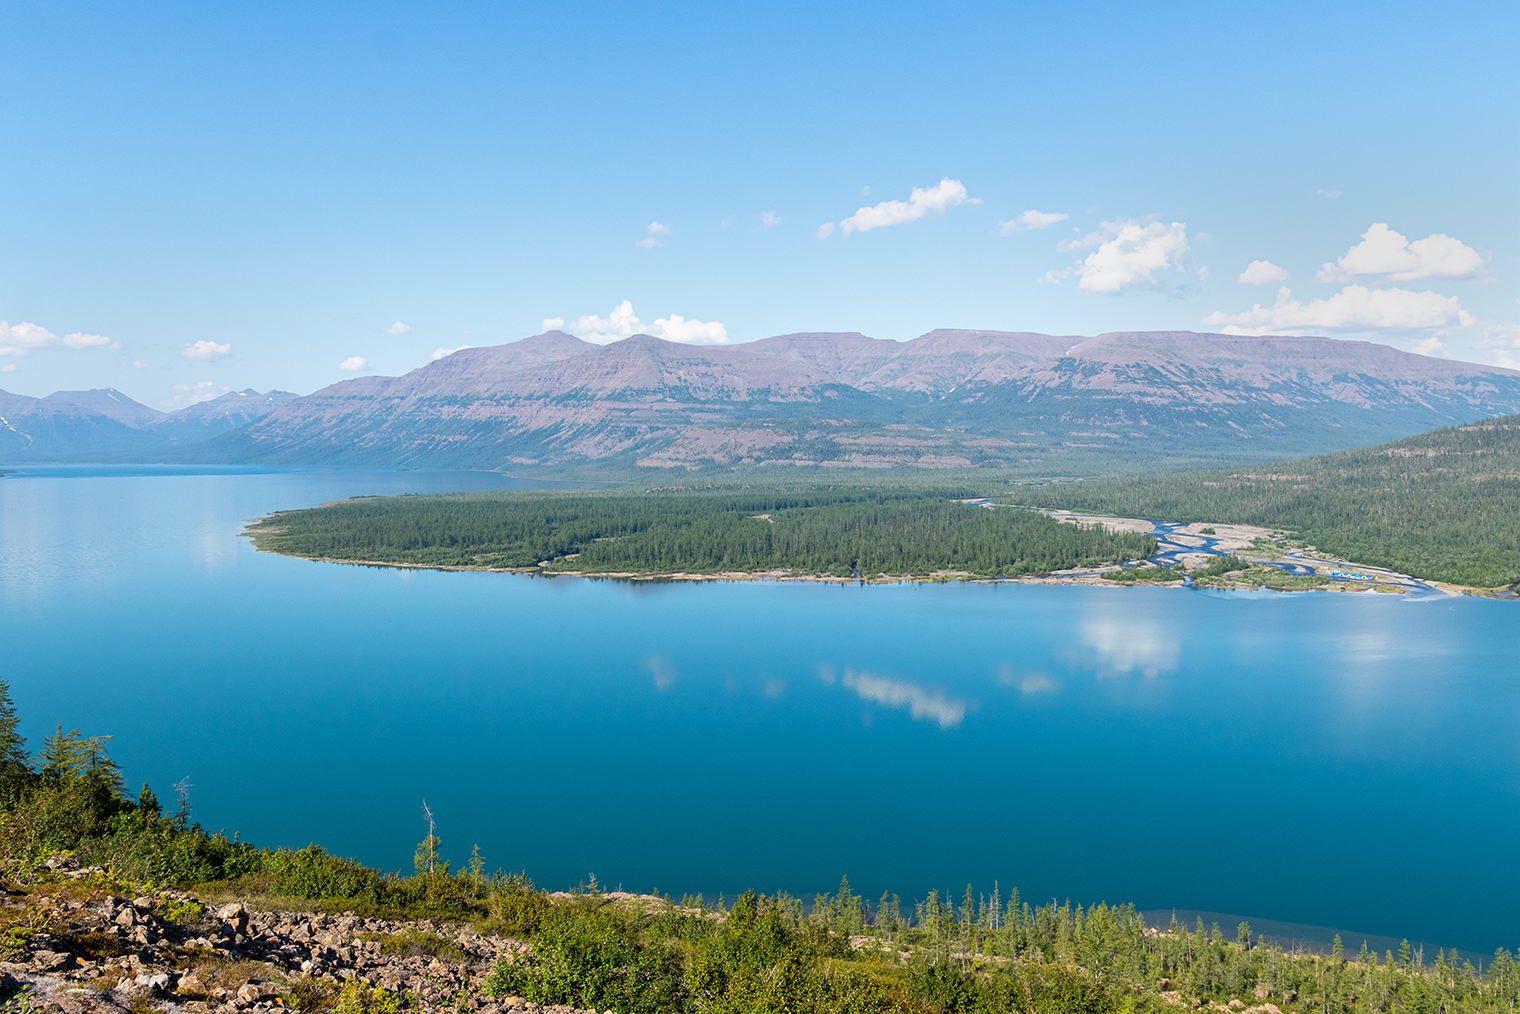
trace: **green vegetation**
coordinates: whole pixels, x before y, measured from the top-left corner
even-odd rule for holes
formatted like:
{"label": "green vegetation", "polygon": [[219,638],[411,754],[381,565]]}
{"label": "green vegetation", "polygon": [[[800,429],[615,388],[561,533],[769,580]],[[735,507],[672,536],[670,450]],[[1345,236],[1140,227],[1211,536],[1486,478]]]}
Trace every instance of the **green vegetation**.
{"label": "green vegetation", "polygon": [[1185,576],[1182,570],[1163,567],[1147,567],[1143,568],[1128,568],[1102,575],[1107,580],[1126,583],[1170,583],[1183,581]]}
{"label": "green vegetation", "polygon": [[788,493],[651,493],[636,496],[598,492],[558,493],[484,493],[356,499],[319,508],[278,513],[249,529],[260,550],[313,558],[436,566],[524,569],[582,573],[710,573],[782,571],[849,578],[854,570],[867,577],[961,572],[986,577],[1027,575],[1149,556],[1156,548],[1151,536],[1057,523],[1037,512],[965,506],[942,492],[855,489]]}
{"label": "green vegetation", "polygon": [[[152,892],[141,880],[211,890],[233,887],[238,895],[275,903],[454,922],[528,941],[529,952],[494,966],[484,986],[488,995],[632,1014],[875,1014],[1160,1014],[1203,1007],[1287,1014],[1511,1014],[1520,995],[1520,970],[1509,950],[1499,949],[1482,973],[1454,952],[1437,951],[1433,965],[1406,943],[1397,954],[1344,954],[1339,937],[1327,955],[1290,950],[1255,936],[1244,922],[1229,937],[1217,926],[1149,928],[1133,905],[1050,903],[1032,907],[1015,891],[978,893],[969,884],[961,901],[931,890],[907,912],[898,896],[885,893],[874,906],[842,881],[836,894],[818,894],[810,907],[793,896],[744,894],[730,906],[689,896],[678,905],[669,897],[608,895],[594,882],[562,895],[545,894],[522,875],[486,875],[478,852],[458,873],[437,859],[438,839],[431,832],[418,851],[415,876],[388,875],[318,849],[268,851],[206,832],[188,821],[187,799],[174,817],[162,817],[154,794],[145,785],[135,802],[122,795],[120,774],[105,750],[107,738],[56,731],[35,761],[26,754],[7,686],[0,680],[0,770],[6,790],[0,836],[1,885],[14,901],[49,881],[42,860],[61,851],[115,867],[96,884],[125,897]],[[304,1014],[395,1014],[416,1008],[417,1000],[353,978],[343,985],[313,976],[291,982],[288,1004]],[[435,924],[372,937],[389,954],[458,958],[448,930]],[[34,927],[12,914],[0,929],[0,947],[8,953],[23,948]],[[131,947],[104,936],[68,943],[82,954],[121,956]],[[192,902],[175,902],[167,916],[193,923],[205,914]]]}
{"label": "green vegetation", "polygon": [[1192,572],[1195,579],[1216,578],[1232,573],[1246,570],[1251,564],[1232,555],[1216,557],[1204,565],[1197,568]]}
{"label": "green vegetation", "polygon": [[1520,415],[1471,425],[1437,430],[1384,445],[1246,469],[1174,473],[1017,489],[1013,501],[1028,506],[1055,507],[1117,515],[1249,524],[1296,532],[1299,541],[1364,565],[1385,567],[1418,577],[1480,587],[1498,587],[1520,583],[1520,579]]}

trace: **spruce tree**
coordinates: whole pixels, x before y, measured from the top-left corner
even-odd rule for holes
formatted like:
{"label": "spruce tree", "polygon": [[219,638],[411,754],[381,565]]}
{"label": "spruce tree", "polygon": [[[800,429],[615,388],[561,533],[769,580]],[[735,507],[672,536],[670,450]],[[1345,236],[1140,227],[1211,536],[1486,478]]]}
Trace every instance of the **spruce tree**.
{"label": "spruce tree", "polygon": [[18,731],[19,717],[10,693],[8,682],[0,678],[0,766],[11,767],[29,767],[29,757],[25,749],[25,741]]}

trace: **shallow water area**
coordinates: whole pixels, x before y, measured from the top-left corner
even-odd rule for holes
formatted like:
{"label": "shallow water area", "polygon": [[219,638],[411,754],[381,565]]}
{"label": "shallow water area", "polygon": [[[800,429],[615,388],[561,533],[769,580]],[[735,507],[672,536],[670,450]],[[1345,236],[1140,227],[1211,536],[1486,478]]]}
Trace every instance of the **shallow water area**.
{"label": "shallow water area", "polygon": [[988,584],[846,586],[800,582],[644,583],[322,564],[255,553],[239,533],[248,518],[350,496],[529,486],[490,472],[27,468],[0,480],[0,634],[4,665],[33,747],[57,723],[105,734],[131,785],[150,780],[160,795],[188,775],[196,819],[264,845],[320,844],[392,870],[410,866],[426,797],[456,867],[478,842],[489,865],[523,870],[556,889],[595,875],[604,884],[665,891],[834,890],[842,874],[871,897],[1014,886],[1033,902],[1054,897],[1231,912],[1483,950],[1514,945],[1520,875],[1509,860],[1520,829],[1520,611],[1513,602],[1411,596]]}

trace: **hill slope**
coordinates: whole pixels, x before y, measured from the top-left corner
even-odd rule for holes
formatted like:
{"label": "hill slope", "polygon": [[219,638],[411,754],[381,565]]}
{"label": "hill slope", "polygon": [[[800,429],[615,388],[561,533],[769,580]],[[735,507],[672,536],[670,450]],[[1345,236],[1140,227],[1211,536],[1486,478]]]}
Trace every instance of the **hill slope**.
{"label": "hill slope", "polygon": [[902,344],[856,334],[790,334],[736,346],[690,347],[642,335],[600,347],[555,331],[498,347],[462,350],[399,378],[363,377],[324,388],[198,450],[205,460],[294,464],[371,464],[556,469],[594,465],[623,471],[798,466],[845,468],[1008,468],[1048,475],[1265,460],[1379,442],[1443,425],[1520,411],[1520,372],[1412,355],[1383,345],[1318,338],[1249,338],[1181,332],[1108,334],[1093,338],[943,329]]}
{"label": "hill slope", "polygon": [[1017,491],[1012,500],[1025,505],[1174,520],[1251,524],[1294,531],[1321,550],[1364,564],[1388,567],[1422,578],[1483,587],[1496,587],[1520,583],[1520,414],[1439,430],[1378,446],[1252,468],[1161,474],[1077,483],[1062,483]]}
{"label": "hill slope", "polygon": [[249,423],[298,398],[296,394],[274,390],[264,394],[251,390],[233,392],[168,413],[153,409],[112,388],[83,391],[60,391],[39,399],[0,391],[0,462],[110,460],[129,458],[155,460],[174,445],[203,441]]}

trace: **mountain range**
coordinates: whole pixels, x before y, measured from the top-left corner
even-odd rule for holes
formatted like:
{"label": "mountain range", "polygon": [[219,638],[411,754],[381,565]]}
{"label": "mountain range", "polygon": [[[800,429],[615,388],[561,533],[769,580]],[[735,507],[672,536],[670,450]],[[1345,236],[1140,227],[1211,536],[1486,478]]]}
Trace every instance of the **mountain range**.
{"label": "mountain range", "polygon": [[232,392],[167,413],[150,408],[112,388],[83,391],[61,391],[39,399],[0,391],[0,462],[108,459],[135,456],[142,460],[155,460],[178,445],[202,442],[249,423],[298,398],[296,394],[275,390],[262,394],[252,390]]}
{"label": "mountain range", "polygon": [[1091,337],[940,329],[902,344],[854,333],[794,333],[732,346],[688,346],[642,334],[600,346],[556,330],[499,346],[463,349],[400,377],[356,377],[288,402],[201,441],[168,448],[162,420],[134,424],[157,438],[163,459],[215,463],[394,465],[600,472],[825,466],[835,468],[1005,468],[1049,475],[1257,461],[1380,443],[1444,425],[1520,411],[1520,371],[1421,356],[1374,343],[1314,337],[1244,337],[1186,332],[1125,332]]}

